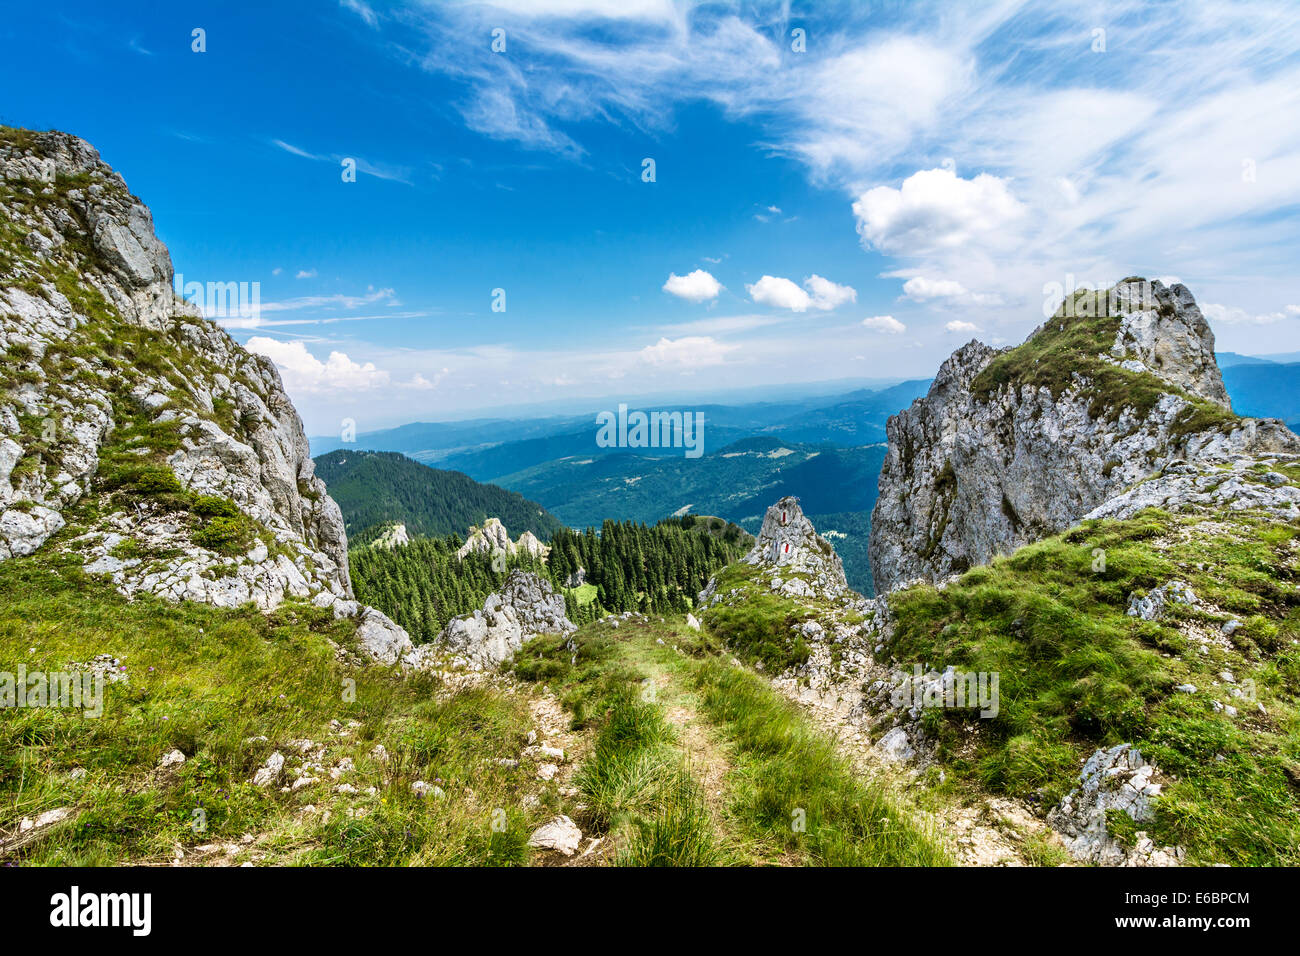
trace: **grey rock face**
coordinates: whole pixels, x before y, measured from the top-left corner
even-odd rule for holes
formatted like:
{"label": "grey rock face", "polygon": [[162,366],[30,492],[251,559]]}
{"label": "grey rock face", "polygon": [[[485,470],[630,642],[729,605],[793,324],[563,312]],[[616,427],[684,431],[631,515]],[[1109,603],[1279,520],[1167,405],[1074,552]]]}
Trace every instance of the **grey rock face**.
{"label": "grey rock face", "polygon": [[1094,752],[1086,763],[1080,777],[1080,786],[1069,794],[1048,814],[1048,822],[1066,838],[1067,849],[1078,859],[1103,865],[1150,866],[1170,866],[1180,864],[1183,854],[1180,848],[1169,847],[1158,849],[1141,833],[1134,848],[1127,850],[1112,838],[1106,827],[1106,812],[1113,810],[1122,811],[1138,823],[1151,820],[1153,813],[1150,802],[1160,794],[1163,785],[1155,781],[1160,771],[1128,743]]}
{"label": "grey rock face", "polygon": [[508,532],[499,519],[492,517],[486,520],[483,525],[468,536],[466,542],[457,552],[457,557],[462,558],[471,553],[493,554],[500,551],[510,556],[516,554],[516,546],[509,536]]}
{"label": "grey rock face", "polygon": [[[568,634],[578,629],[567,617],[564,597],[553,589],[548,581],[532,573],[515,570],[508,577],[500,592],[489,595],[482,610],[450,620],[430,650],[442,649],[450,654],[454,663],[472,670],[490,669],[506,661],[528,640],[539,634],[550,633]],[[417,657],[426,656],[423,648],[417,651]]]}
{"label": "grey rock face", "polygon": [[[0,183],[4,188],[3,218],[42,240],[15,251],[14,279],[0,281],[0,351],[18,355],[25,383],[0,402],[0,560],[33,553],[64,526],[66,509],[93,491],[103,450],[115,440],[124,415],[174,429],[179,441],[163,462],[186,492],[226,498],[267,533],[243,555],[230,558],[197,544],[191,534],[197,524],[146,500],[111,514],[66,547],[85,556],[89,571],[109,577],[120,591],[232,606],[249,601],[268,609],[288,597],[319,597],[347,608],[351,594],[344,527],[340,510],[316,475],[302,424],[272,362],[246,351],[172,291],[173,269],[167,250],[154,234],[152,215],[88,143],[67,134],[52,132],[0,138]],[[154,352],[147,364],[109,361],[115,338],[143,340]],[[170,555],[160,561],[142,562],[108,553],[127,541]],[[56,448],[57,457],[39,453],[39,447]],[[72,275],[72,287],[51,278]]]}
{"label": "grey rock face", "polygon": [[[928,394],[888,422],[889,450],[882,469],[870,536],[870,557],[877,594],[917,579],[937,581],[1069,527],[1144,479],[1178,462],[1228,461],[1235,455],[1300,454],[1300,440],[1279,422],[1239,419],[1233,426],[1183,434],[1178,424],[1192,403],[1175,390],[1226,405],[1226,397],[1213,355],[1213,336],[1189,292],[1180,285],[1170,289],[1152,282],[1153,302],[1138,296],[1136,283],[1122,283],[1114,295],[1122,316],[1114,347],[1101,358],[1150,374],[1171,387],[1145,416],[1124,405],[1125,396],[1107,396],[1118,415],[1100,414],[1086,380],[1078,378],[1055,398],[1047,387],[1003,386],[987,396],[972,394],[972,382],[1000,352],[975,341],[961,348],[942,365]],[[1150,498],[1154,490],[1142,485],[1133,492]]]}
{"label": "grey rock face", "polygon": [[[744,559],[746,563],[773,568],[773,590],[791,596],[808,597],[818,595],[834,599],[848,590],[841,560],[828,540],[817,534],[814,526],[803,513],[797,498],[786,496],[767,509],[759,534],[753,547]],[[703,594],[700,600],[708,601]]]}
{"label": "grey rock face", "polygon": [[367,607],[360,610],[357,626],[356,637],[361,646],[379,663],[388,664],[396,663],[414,650],[414,646],[407,632],[381,612],[373,608]]}
{"label": "grey rock face", "polygon": [[390,550],[397,547],[409,544],[410,539],[405,524],[397,523],[386,529],[372,544],[372,548]]}
{"label": "grey rock face", "polygon": [[536,558],[545,558],[549,553],[549,547],[544,544],[530,531],[524,531],[514,545],[519,554],[526,554]]}
{"label": "grey rock face", "polygon": [[[1111,498],[1085,515],[1085,519],[1128,519],[1150,507],[1170,509],[1189,505],[1234,511],[1259,509],[1270,513],[1281,521],[1300,521],[1300,488],[1289,484],[1279,486],[1254,469],[1257,458],[1239,456],[1221,465],[1210,462],[1171,469]],[[1272,460],[1300,461],[1300,456],[1272,455]]]}
{"label": "grey rock face", "polygon": [[1167,288],[1158,281],[1133,280],[1120,283],[1112,291],[1112,298],[1123,319],[1110,355],[1115,361],[1133,362],[1189,393],[1229,408],[1229,398],[1215,358],[1215,342],[1213,333],[1189,290],[1179,283]]}

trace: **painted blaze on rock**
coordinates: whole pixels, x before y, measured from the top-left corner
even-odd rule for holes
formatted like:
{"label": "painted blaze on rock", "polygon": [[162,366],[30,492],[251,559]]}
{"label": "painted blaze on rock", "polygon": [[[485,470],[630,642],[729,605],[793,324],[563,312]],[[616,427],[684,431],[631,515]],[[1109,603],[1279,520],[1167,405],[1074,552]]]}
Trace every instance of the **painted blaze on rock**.
{"label": "painted blaze on rock", "polygon": [[783,569],[790,574],[805,573],[820,583],[843,589],[847,587],[842,562],[830,543],[817,533],[811,521],[804,514],[797,497],[785,496],[768,509],[755,544],[744,560],[748,563],[768,565]]}

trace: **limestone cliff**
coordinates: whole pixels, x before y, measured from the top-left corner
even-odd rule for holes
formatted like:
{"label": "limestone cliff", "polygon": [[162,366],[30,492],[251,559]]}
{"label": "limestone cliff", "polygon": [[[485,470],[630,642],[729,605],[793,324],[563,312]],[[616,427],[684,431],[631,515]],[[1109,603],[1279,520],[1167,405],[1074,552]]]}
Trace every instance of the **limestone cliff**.
{"label": "limestone cliff", "polygon": [[1226,462],[1232,455],[1300,452],[1300,441],[1279,421],[1243,419],[1232,414],[1214,356],[1214,337],[1188,289],[1131,278],[1104,292],[1080,292],[1016,349],[997,350],[974,341],[955,352],[941,367],[927,395],[888,421],[889,451],[883,466],[871,526],[870,555],[877,594],[916,579],[939,580],[1068,527],[1136,483],[1182,462]]}
{"label": "limestone cliff", "polygon": [[0,561],[51,546],[84,556],[88,572],[109,576],[119,590],[231,606],[251,602],[268,609],[293,596],[356,614],[349,583],[346,535],[339,509],[316,477],[300,419],[271,362],[247,351],[172,291],[173,271],[168,251],[155,235],[150,212],[89,144],[69,134],[0,128],[0,350],[4,357],[0,389]]}

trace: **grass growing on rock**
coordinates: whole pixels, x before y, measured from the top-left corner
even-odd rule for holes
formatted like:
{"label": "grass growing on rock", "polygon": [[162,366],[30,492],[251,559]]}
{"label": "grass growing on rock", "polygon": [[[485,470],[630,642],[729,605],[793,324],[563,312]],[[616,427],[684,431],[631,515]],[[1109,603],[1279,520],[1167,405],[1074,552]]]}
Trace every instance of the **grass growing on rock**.
{"label": "grass growing on rock", "polygon": [[[812,617],[813,613],[790,599],[776,594],[755,579],[755,569],[749,565],[737,562],[717,574],[717,593],[727,597],[703,613],[703,621],[724,646],[743,660],[753,664],[774,675],[807,662],[811,652],[802,636],[792,630],[793,626]],[[732,590],[737,590],[739,600],[732,600],[729,595]]]}
{"label": "grass growing on rock", "polygon": [[[1159,843],[1183,845],[1197,863],[1294,864],[1300,860],[1300,594],[1296,544],[1300,529],[1245,515],[1224,515],[1214,522],[1150,511],[1128,521],[1089,522],[969,572],[943,590],[921,585],[890,596],[897,631],[890,650],[896,662],[999,673],[1001,706],[996,718],[975,721],[957,711],[929,710],[924,718],[946,766],[989,789],[1051,806],[1076,785],[1080,763],[1096,749],[1127,741],[1174,778],[1156,804],[1156,819],[1141,826]],[[1174,606],[1162,620],[1146,622],[1127,614],[1131,594],[1144,594],[1175,579],[1188,582],[1202,602],[1196,607]],[[1232,618],[1243,625],[1228,639],[1221,626]],[[1206,634],[1206,651],[1188,634]],[[1197,686],[1197,693],[1178,693],[1176,685]]]}
{"label": "grass growing on rock", "polygon": [[971,394],[986,400],[1006,386],[1018,392],[1023,386],[1048,389],[1055,401],[1067,390],[1076,389],[1091,400],[1090,413],[1094,418],[1114,421],[1125,408],[1131,408],[1140,418],[1149,415],[1163,395],[1175,394],[1189,403],[1173,428],[1176,437],[1232,424],[1238,417],[1219,405],[1187,393],[1151,373],[1131,371],[1101,357],[1110,354],[1121,325],[1121,316],[1109,314],[1108,291],[1078,290],[1068,313],[1065,304],[1038,332],[1022,344],[997,354],[971,383]]}

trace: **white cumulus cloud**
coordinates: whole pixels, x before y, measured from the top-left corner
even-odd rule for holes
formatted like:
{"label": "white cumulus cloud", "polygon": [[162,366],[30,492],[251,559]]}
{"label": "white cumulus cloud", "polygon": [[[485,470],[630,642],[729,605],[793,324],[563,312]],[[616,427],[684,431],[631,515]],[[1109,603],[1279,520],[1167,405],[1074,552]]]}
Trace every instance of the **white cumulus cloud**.
{"label": "white cumulus cloud", "polygon": [[1023,215],[1024,207],[1011,193],[1004,180],[986,173],[965,180],[951,170],[939,168],[919,171],[903,181],[900,188],[879,186],[865,192],[853,205],[858,231],[865,245],[891,255],[915,256],[960,246],[1003,227]]}
{"label": "white cumulus cloud", "polygon": [[788,309],[797,312],[805,312],[811,305],[811,298],[806,291],[789,279],[765,275],[755,283],[745,285],[753,301],[759,304]]}
{"label": "white cumulus cloud", "polygon": [[838,284],[814,274],[805,279],[803,288],[787,278],[764,275],[756,282],[745,286],[753,301],[760,304],[802,313],[812,309],[830,311],[848,302],[856,301],[857,292],[851,287]]}
{"label": "white cumulus cloud", "polygon": [[864,318],[861,324],[867,328],[891,334],[902,334],[906,329],[906,325],[890,315],[883,315]]}
{"label": "white cumulus cloud", "polygon": [[975,324],[965,321],[958,320],[948,321],[945,327],[948,332],[953,333],[977,333],[981,330]]}
{"label": "white cumulus cloud", "polygon": [[849,302],[855,302],[857,297],[856,290],[851,287],[837,284],[820,276],[813,274],[806,279],[804,284],[811,296],[812,303],[814,307],[822,310],[829,311]]}
{"label": "white cumulus cloud", "polygon": [[255,335],[245,345],[248,350],[269,357],[280,371],[288,391],[317,392],[327,390],[365,390],[389,385],[389,374],[379,369],[371,362],[357,363],[342,351],[331,351],[327,360],[323,362],[312,355],[301,341],[286,342]]}
{"label": "white cumulus cloud", "polygon": [[664,292],[692,302],[701,302],[716,298],[723,287],[714,276],[705,270],[697,269],[682,277],[672,272],[662,288]]}

